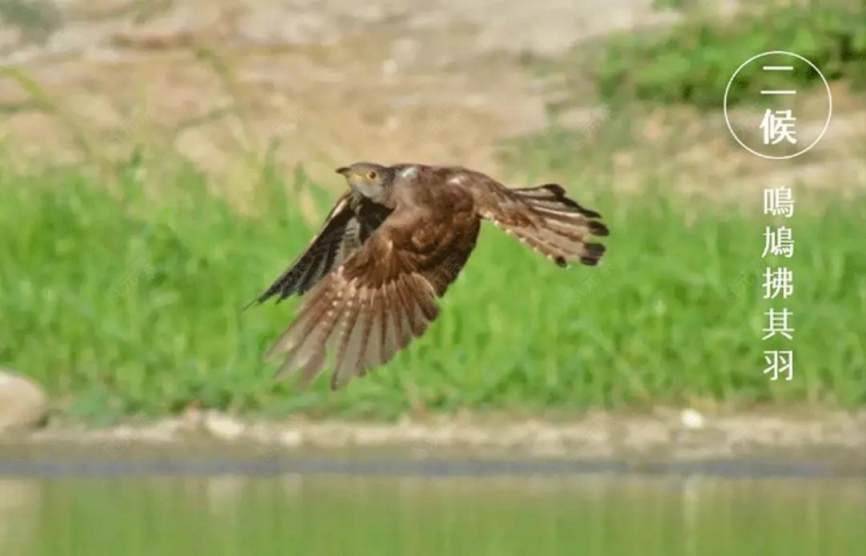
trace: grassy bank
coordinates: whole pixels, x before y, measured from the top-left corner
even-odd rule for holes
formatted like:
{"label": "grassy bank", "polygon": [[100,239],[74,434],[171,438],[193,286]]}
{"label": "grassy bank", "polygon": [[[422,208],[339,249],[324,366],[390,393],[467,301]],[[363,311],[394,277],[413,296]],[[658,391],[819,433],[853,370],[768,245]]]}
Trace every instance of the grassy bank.
{"label": "grassy bank", "polygon": [[[866,80],[866,67],[862,62],[866,53],[866,2],[847,0],[832,0],[821,6],[816,2],[806,4],[788,3],[757,3],[747,6],[728,21],[709,16],[691,18],[661,33],[644,33],[624,32],[608,41],[598,71],[598,89],[603,99],[616,105],[637,101],[664,104],[686,103],[706,109],[714,109],[719,105],[721,93],[737,66],[758,53],[776,50],[787,50],[805,57],[820,68],[828,80],[847,79],[853,87],[862,88]],[[757,79],[739,79],[737,85],[744,98],[756,98],[765,80],[756,74]],[[800,86],[821,86],[813,74],[798,74],[795,78]]]}
{"label": "grassy bank", "polygon": [[334,394],[322,379],[306,391],[272,380],[273,369],[262,363],[261,354],[292,317],[296,302],[239,310],[304,247],[313,231],[298,205],[301,197],[310,195],[322,216],[333,196],[301,177],[286,185],[277,173],[264,168],[243,214],[210,190],[204,177],[183,166],[157,178],[138,167],[124,167],[114,176],[98,179],[71,168],[14,173],[0,169],[0,365],[14,367],[47,385],[62,410],[73,416],[106,420],[125,415],[176,412],[190,405],[275,415],[298,411],[389,418],[406,411],[473,409],[535,410],[689,402],[700,398],[734,404],[799,402],[854,405],[866,403],[866,351],[862,318],[866,304],[866,260],[862,252],[862,224],[866,216],[866,201],[800,203],[794,222],[797,254],[789,264],[795,273],[796,293],[785,305],[795,313],[796,378],[792,383],[771,383],[761,374],[763,349],[779,344],[760,340],[768,302],[761,300],[761,233],[768,219],[734,207],[689,204],[649,192],[625,198],[610,198],[603,183],[572,190],[579,199],[603,213],[612,230],[607,258],[599,268],[559,269],[488,226],[466,270],[444,300],[442,314],[426,336],[386,367]]}

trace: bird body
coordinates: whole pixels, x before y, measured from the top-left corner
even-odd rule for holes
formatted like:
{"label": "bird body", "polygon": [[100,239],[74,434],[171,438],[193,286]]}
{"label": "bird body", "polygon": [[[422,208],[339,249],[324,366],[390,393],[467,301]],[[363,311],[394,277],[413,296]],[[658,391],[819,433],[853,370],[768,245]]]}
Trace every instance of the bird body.
{"label": "bird body", "polygon": [[268,352],[270,356],[284,356],[282,373],[299,368],[303,381],[309,381],[323,368],[329,350],[336,356],[331,382],[333,389],[374,367],[386,363],[415,337],[420,336],[438,315],[438,301],[459,274],[475,245],[482,219],[488,220],[561,266],[573,261],[595,266],[605,249],[591,238],[609,234],[599,215],[568,198],[560,185],[549,184],[528,188],[510,189],[482,173],[462,168],[408,164],[385,166],[369,163],[358,163],[336,170],[345,177],[351,190],[338,200],[318,234],[304,253],[258,298],[259,303],[275,296],[281,300],[296,293],[306,296],[295,321]]}

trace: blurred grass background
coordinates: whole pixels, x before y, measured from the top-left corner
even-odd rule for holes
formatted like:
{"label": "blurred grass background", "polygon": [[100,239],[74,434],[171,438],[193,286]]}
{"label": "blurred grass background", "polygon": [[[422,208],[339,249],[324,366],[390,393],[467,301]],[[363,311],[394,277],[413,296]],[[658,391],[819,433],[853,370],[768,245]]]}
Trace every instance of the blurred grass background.
{"label": "blurred grass background", "polygon": [[[817,65],[828,80],[845,79],[855,87],[862,88],[866,81],[866,2],[831,1],[779,4],[768,10],[763,3],[748,4],[734,19],[723,20],[700,13],[699,5],[692,6],[693,17],[672,30],[656,33],[622,33],[608,42],[598,72],[598,87],[603,98],[615,104],[642,99],[665,104],[682,103],[713,109],[720,105],[720,95],[738,64],[761,52],[783,49],[797,53]],[[759,93],[761,82],[738,79],[735,85],[743,92]],[[811,85],[805,75],[795,75],[800,86]]]}
{"label": "blurred grass background", "polygon": [[[611,199],[603,182],[572,193],[603,212],[613,232],[603,266],[562,271],[492,228],[486,228],[465,272],[443,302],[443,314],[428,334],[386,367],[334,395],[322,380],[306,392],[276,382],[260,355],[292,317],[291,304],[240,310],[305,245],[313,231],[294,200],[299,189],[316,192],[319,188],[299,174],[290,184],[263,166],[251,205],[242,213],[209,189],[201,174],[184,165],[158,185],[140,177],[134,161],[119,170],[114,188],[67,167],[22,174],[0,171],[0,288],[4,330],[0,338],[0,360],[27,371],[67,400],[70,414],[93,418],[173,412],[192,406],[281,414],[299,410],[370,417],[392,417],[407,411],[474,409],[550,410],[715,400],[727,403],[800,402],[852,405],[866,402],[866,363],[861,325],[866,298],[866,267],[861,238],[866,201],[842,203],[799,200],[795,224],[797,256],[780,262],[795,272],[796,293],[786,304],[794,313],[797,377],[792,383],[771,383],[762,374],[761,350],[772,346],[759,340],[768,303],[759,299],[763,219],[725,205],[696,207],[651,190],[628,198]],[[331,194],[318,191],[318,215],[325,214]]]}
{"label": "blurred grass background", "polygon": [[[866,353],[863,318],[866,301],[866,262],[861,245],[866,203],[864,196],[808,193],[797,197],[795,258],[769,262],[760,258],[763,227],[770,222],[759,211],[760,190],[744,203],[672,193],[656,169],[648,164],[637,190],[623,195],[610,170],[611,153],[624,146],[635,147],[631,118],[645,106],[684,106],[717,112],[725,80],[741,61],[785,36],[828,71],[828,78],[856,85],[863,78],[865,8],[848,4],[794,9],[768,28],[766,13],[745,14],[736,27],[694,15],[667,30],[613,37],[602,45],[596,94],[618,112],[591,133],[555,128],[503,145],[503,167],[515,186],[561,178],[577,200],[601,212],[612,231],[603,266],[561,270],[489,227],[465,271],[443,302],[443,313],[428,333],[386,367],[336,393],[329,392],[323,379],[306,391],[275,381],[261,354],[291,320],[295,302],[240,311],[307,243],[336,195],[301,170],[286,174],[271,156],[245,140],[241,160],[245,177],[243,201],[179,153],[143,142],[120,161],[101,156],[85,125],[65,116],[62,106],[20,68],[2,74],[28,92],[31,103],[64,123],[91,164],[22,164],[0,151],[0,363],[23,371],[48,387],[64,415],[105,422],[129,415],[158,415],[197,406],[271,416],[301,411],[311,415],[393,418],[402,414],[460,410],[569,411],[592,407],[648,407],[659,404],[772,404],[854,406],[866,403]],[[795,381],[772,383],[762,373],[762,350],[786,345],[759,340],[769,302],[761,300],[760,278],[766,264],[788,264],[795,273],[796,294],[783,304],[794,312],[796,372]],[[230,91],[232,68],[199,49]],[[561,71],[560,66],[537,63],[537,71]],[[232,112],[246,138],[242,110]]]}

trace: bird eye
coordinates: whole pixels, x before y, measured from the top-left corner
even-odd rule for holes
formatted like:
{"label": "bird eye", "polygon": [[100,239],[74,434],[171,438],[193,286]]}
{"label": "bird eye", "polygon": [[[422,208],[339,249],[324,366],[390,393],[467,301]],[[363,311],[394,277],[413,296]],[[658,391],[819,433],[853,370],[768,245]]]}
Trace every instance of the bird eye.
{"label": "bird eye", "polygon": [[367,177],[370,180],[375,180],[377,177],[377,172],[372,170],[368,172]]}

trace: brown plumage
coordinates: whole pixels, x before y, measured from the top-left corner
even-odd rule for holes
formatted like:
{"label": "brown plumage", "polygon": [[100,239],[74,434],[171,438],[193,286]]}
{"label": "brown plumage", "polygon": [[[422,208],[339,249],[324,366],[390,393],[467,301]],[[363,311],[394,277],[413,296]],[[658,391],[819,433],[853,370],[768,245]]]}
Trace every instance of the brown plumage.
{"label": "brown plumage", "polygon": [[324,365],[328,351],[336,357],[330,386],[336,388],[376,366],[386,363],[413,338],[421,335],[438,314],[438,301],[462,269],[476,243],[481,220],[486,219],[563,267],[574,261],[595,266],[605,251],[603,245],[593,242],[591,237],[609,234],[598,213],[585,208],[566,196],[562,186],[552,184],[512,190],[483,174],[462,168],[402,164],[388,167],[366,162],[336,170],[347,178],[351,191],[341,197],[307,250],[258,298],[259,303],[275,296],[281,300],[293,294],[307,294],[296,319],[269,351],[269,356],[284,356],[281,374],[298,368],[304,381],[312,380]]}

